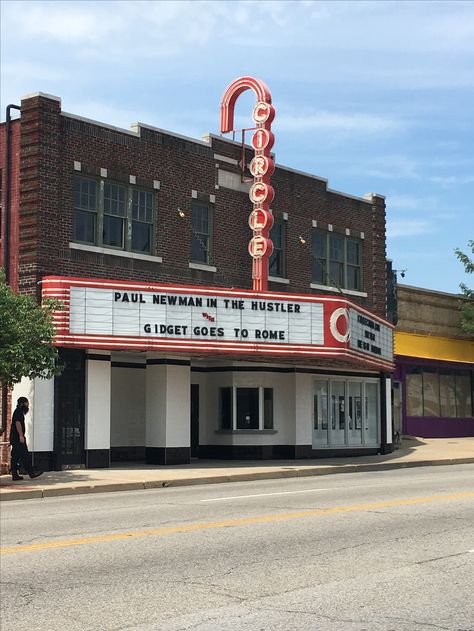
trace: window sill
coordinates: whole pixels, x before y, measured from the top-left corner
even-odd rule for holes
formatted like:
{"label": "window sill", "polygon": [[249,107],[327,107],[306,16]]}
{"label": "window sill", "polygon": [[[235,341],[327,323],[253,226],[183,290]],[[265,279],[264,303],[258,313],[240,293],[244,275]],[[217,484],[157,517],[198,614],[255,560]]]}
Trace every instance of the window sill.
{"label": "window sill", "polygon": [[288,284],[290,283],[289,279],[281,277],[279,277],[269,276],[268,279],[269,282],[280,283],[284,284]]}
{"label": "window sill", "polygon": [[78,243],[70,242],[69,245],[70,249],[75,249],[90,252],[127,258],[149,261],[157,263],[162,263],[162,257],[121,250],[101,247]]}
{"label": "window sill", "polygon": [[189,268],[204,271],[213,272],[213,273],[217,272],[217,268],[214,266],[206,264],[190,262],[189,264]]}
{"label": "window sill", "polygon": [[218,430],[214,430],[216,434],[276,434],[278,430],[270,429],[264,429],[260,430],[254,429],[239,429],[235,430],[223,429]]}
{"label": "window sill", "polygon": [[326,291],[330,291],[339,293],[347,295],[351,295],[361,297],[367,297],[367,293],[359,291],[329,286],[315,283],[311,283],[310,286],[311,289],[320,289]]}

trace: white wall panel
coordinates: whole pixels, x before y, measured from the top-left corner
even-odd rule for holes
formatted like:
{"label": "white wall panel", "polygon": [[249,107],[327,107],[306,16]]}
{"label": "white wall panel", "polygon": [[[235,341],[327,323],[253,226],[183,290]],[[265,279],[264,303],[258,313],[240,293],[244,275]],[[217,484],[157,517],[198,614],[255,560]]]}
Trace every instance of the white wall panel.
{"label": "white wall panel", "polygon": [[33,443],[31,449],[33,451],[53,451],[54,431],[54,378],[50,379],[34,379],[34,407],[32,416],[33,420]]}
{"label": "white wall panel", "polygon": [[28,398],[30,404],[29,411],[25,417],[25,429],[29,451],[53,451],[54,429],[54,379],[37,379],[31,380],[27,378],[23,378],[20,383],[16,384],[13,389],[12,400],[13,409],[15,408],[17,399],[22,396]]}
{"label": "white wall panel", "polygon": [[181,447],[190,445],[190,366],[167,365],[167,391],[166,414],[166,447]]}
{"label": "white wall panel", "polygon": [[110,361],[104,361],[87,359],[86,362],[86,382],[85,447],[87,450],[96,449],[110,449],[110,444],[111,396],[111,365]]}
{"label": "white wall panel", "polygon": [[112,367],[111,404],[111,447],[134,446],[145,446],[146,387],[146,368]]}
{"label": "white wall panel", "polygon": [[162,447],[166,446],[166,365],[147,365],[146,372],[146,422],[145,443],[147,447]]}
{"label": "white wall panel", "polygon": [[312,392],[314,375],[308,374],[297,374],[295,376],[295,406],[296,428],[296,445],[308,445],[312,444]]}
{"label": "white wall panel", "polygon": [[146,447],[186,447],[190,445],[190,365],[154,365],[147,365],[146,373]]}

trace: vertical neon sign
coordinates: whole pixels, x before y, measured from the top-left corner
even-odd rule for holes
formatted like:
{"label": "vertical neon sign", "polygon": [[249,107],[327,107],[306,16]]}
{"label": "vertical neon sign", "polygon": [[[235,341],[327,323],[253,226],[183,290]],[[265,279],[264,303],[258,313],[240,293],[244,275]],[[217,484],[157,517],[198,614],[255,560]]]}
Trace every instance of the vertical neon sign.
{"label": "vertical neon sign", "polygon": [[264,82],[251,77],[241,77],[232,82],[225,91],[221,103],[220,130],[222,134],[233,131],[235,103],[240,94],[249,89],[253,90],[257,98],[257,102],[252,113],[252,117],[255,124],[255,131],[251,142],[256,154],[250,163],[250,171],[253,176],[254,180],[249,192],[249,197],[253,204],[253,210],[249,217],[249,225],[253,232],[253,236],[249,243],[248,249],[253,261],[252,275],[254,291],[266,291],[268,287],[268,262],[273,250],[273,245],[269,237],[269,233],[273,223],[273,217],[270,211],[270,205],[274,197],[274,190],[270,184],[270,179],[275,169],[275,165],[270,153],[274,143],[274,136],[271,130],[271,124],[275,116],[275,110],[271,102],[271,94]]}

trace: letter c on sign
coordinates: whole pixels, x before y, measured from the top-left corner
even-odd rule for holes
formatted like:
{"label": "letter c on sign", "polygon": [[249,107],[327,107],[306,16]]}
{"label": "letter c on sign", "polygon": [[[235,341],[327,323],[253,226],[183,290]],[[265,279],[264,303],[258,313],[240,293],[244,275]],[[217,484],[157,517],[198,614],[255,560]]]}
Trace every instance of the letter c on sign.
{"label": "letter c on sign", "polygon": [[[330,318],[330,329],[331,333],[336,341],[341,342],[347,342],[350,336],[349,323],[349,315],[347,309],[343,308],[337,308],[332,314]],[[339,318],[345,318],[345,332],[344,334],[339,331],[337,326]]]}

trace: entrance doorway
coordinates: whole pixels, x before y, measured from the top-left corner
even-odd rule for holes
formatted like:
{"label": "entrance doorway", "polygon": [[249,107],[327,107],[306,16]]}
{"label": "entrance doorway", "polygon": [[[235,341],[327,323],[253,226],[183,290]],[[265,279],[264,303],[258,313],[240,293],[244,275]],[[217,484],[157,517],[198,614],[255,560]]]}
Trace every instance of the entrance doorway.
{"label": "entrance doorway", "polygon": [[394,447],[397,448],[401,446],[402,424],[402,404],[401,383],[398,381],[392,381],[392,413],[393,435],[393,439]]}
{"label": "entrance doorway", "polygon": [[325,379],[318,379],[314,381],[313,400],[313,449],[328,448],[367,447],[379,447],[380,402],[378,392],[379,383],[377,379],[338,378],[332,377]]}
{"label": "entrance doorway", "polygon": [[199,384],[191,384],[191,411],[190,428],[191,450],[191,457],[196,459],[199,455]]}
{"label": "entrance doorway", "polygon": [[85,424],[85,351],[73,349],[59,349],[59,357],[64,366],[62,374],[55,378],[54,437],[55,469],[59,470],[70,467],[79,467],[85,464],[85,442],[84,438]]}

